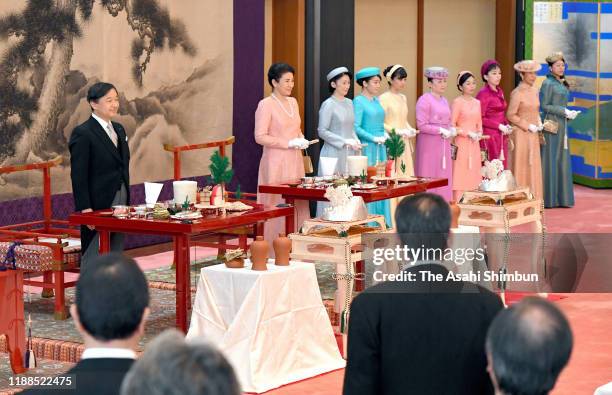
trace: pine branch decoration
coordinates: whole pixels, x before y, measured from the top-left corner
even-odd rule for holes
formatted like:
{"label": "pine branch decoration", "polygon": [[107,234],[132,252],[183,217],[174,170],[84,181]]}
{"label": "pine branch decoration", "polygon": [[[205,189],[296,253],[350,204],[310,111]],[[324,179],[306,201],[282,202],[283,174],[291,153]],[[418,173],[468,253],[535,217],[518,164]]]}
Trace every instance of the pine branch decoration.
{"label": "pine branch decoration", "polygon": [[209,168],[211,175],[212,181],[216,184],[226,184],[230,182],[233,177],[234,173],[233,169],[229,168],[230,164],[229,162],[229,158],[225,156],[221,156],[218,150],[213,153],[211,158],[211,162]]}
{"label": "pine branch decoration", "polygon": [[396,159],[400,157],[404,153],[405,149],[405,143],[400,135],[396,133],[395,129],[392,129],[389,134],[389,138],[385,142],[388,157],[391,159]]}

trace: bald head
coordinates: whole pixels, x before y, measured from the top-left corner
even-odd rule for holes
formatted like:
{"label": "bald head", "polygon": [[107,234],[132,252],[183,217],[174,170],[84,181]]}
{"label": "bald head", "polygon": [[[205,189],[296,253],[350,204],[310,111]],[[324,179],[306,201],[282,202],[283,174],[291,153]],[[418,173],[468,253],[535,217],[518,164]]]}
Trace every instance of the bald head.
{"label": "bald head", "polygon": [[486,348],[489,360],[492,366],[494,378],[499,390],[506,394],[537,395],[546,394],[553,388],[560,373],[569,360],[573,344],[572,334],[568,321],[557,307],[543,298],[537,297],[529,297],[499,313],[490,326],[486,342]]}

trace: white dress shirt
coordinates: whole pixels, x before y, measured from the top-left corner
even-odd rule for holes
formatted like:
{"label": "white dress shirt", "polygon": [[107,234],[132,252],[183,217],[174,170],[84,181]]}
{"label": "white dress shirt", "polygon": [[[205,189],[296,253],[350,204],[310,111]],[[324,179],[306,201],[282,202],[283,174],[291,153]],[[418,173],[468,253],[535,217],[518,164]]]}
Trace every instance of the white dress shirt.
{"label": "white dress shirt", "polygon": [[85,349],[80,359],[88,359],[107,358],[130,359],[136,359],[136,355],[134,351],[130,349],[120,348],[89,348]]}

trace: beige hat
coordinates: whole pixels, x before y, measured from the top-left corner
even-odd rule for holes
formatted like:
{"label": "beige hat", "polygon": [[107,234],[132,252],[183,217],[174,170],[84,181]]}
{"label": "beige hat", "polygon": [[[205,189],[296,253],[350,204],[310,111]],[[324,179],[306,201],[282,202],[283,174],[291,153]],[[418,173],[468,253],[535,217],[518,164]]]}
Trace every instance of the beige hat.
{"label": "beige hat", "polygon": [[553,64],[558,61],[561,60],[564,62],[565,62],[564,56],[562,52],[556,52],[550,55],[545,59],[547,63],[552,64]]}
{"label": "beige hat", "polygon": [[533,60],[522,60],[514,65],[514,69],[518,72],[536,72],[540,70],[541,68],[541,64]]}

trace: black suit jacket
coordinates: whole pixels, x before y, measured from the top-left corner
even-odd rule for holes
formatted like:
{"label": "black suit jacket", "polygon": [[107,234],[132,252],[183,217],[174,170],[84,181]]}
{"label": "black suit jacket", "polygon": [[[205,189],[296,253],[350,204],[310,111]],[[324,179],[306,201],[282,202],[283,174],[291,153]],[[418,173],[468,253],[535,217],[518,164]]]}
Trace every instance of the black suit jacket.
{"label": "black suit jacket", "polygon": [[[419,281],[414,282],[385,282],[369,288],[352,301],[349,324],[347,364],[345,372],[343,395],[379,395],[404,394],[427,395],[493,394],[493,389],[486,370],[485,339],[487,330],[496,313],[504,307],[497,295],[475,284],[460,282],[454,283]],[[419,275],[418,271],[426,270],[446,276],[448,272],[443,266],[435,264],[413,266],[406,271]]]}
{"label": "black suit jacket", "polygon": [[[96,210],[110,208],[114,197],[121,184],[125,184],[128,194],[128,205],[129,203],[129,164],[130,156],[126,133],[121,124],[112,122],[113,127],[118,137],[118,146],[116,148],[98,121],[91,116],[87,121],[75,128],[70,136],[69,147],[71,158],[71,177],[75,209],[79,211],[89,208]],[[81,227],[82,251],[85,251],[95,233],[85,227]]]}
{"label": "black suit jacket", "polygon": [[97,358],[93,359],[85,359],[80,361],[64,375],[74,375],[73,379],[75,384],[75,389],[62,389],[46,390],[37,388],[25,390],[21,394],[73,395],[108,395],[119,394],[121,385],[124,377],[134,363],[134,359],[108,358]]}

